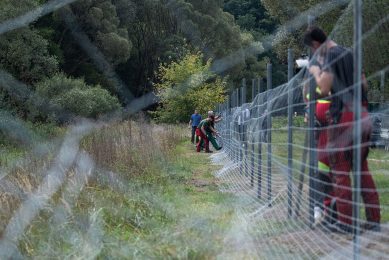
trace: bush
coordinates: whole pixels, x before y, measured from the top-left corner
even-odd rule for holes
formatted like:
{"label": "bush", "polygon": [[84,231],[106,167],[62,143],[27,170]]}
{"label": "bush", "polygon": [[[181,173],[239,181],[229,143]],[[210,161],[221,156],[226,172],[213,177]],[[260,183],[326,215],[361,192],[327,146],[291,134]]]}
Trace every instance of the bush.
{"label": "bush", "polygon": [[183,59],[178,62],[173,62],[167,65],[165,64],[161,65],[158,72],[158,77],[160,82],[154,85],[161,103],[161,107],[154,113],[156,119],[162,122],[172,123],[177,122],[187,122],[194,109],[198,109],[201,114],[205,114],[209,110],[213,110],[218,103],[223,103],[225,99],[225,93],[226,81],[212,73],[210,69],[211,61],[203,62],[203,56],[200,52],[195,54],[187,54]]}
{"label": "bush", "polygon": [[110,94],[107,90],[103,89],[99,85],[95,86],[89,86],[81,79],[77,79],[69,78],[62,74],[58,74],[36,85],[36,93],[29,99],[28,104],[30,113],[29,115],[32,120],[37,121],[46,120],[61,123],[71,120],[73,118],[78,116],[90,118],[96,118],[103,114],[112,112],[121,108],[118,99]]}
{"label": "bush", "polygon": [[109,94],[108,91],[99,87],[95,87],[83,90],[76,88],[70,90],[70,91],[63,94],[57,99],[57,102],[64,110],[69,111],[77,115],[85,117],[90,117],[95,118],[102,114],[113,111],[119,108],[119,104],[117,99]]}

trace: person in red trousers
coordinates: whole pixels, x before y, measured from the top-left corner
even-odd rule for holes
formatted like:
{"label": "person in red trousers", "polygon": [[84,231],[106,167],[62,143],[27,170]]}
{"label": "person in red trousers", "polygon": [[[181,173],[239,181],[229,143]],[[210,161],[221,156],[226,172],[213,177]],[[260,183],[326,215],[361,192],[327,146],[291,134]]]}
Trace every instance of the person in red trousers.
{"label": "person in red trousers", "polygon": [[[353,129],[354,125],[353,118],[354,114],[353,109],[353,88],[354,82],[353,78],[354,68],[353,56],[351,51],[343,47],[338,45],[333,41],[328,39],[325,33],[319,27],[310,27],[304,36],[304,43],[310,47],[315,55],[320,53],[325,55],[324,63],[322,68],[316,65],[311,65],[308,70],[313,76],[318,84],[323,95],[328,95],[331,102],[329,113],[329,123],[330,127],[327,132],[328,136],[327,148],[329,155],[331,169],[335,183],[334,190],[336,197],[338,216],[338,222],[331,226],[330,230],[344,233],[352,231],[352,192],[350,174],[353,163]],[[380,231],[380,209],[379,198],[374,181],[368,167],[367,157],[369,150],[369,141],[372,128],[367,110],[366,88],[363,88],[363,98],[359,101],[362,108],[362,129],[361,156],[360,160],[361,164],[361,194],[364,202],[367,222],[364,226],[368,230]]]}
{"label": "person in red trousers", "polygon": [[328,139],[328,122],[327,118],[330,105],[332,105],[327,96],[326,98],[319,98],[316,102],[316,111],[315,115],[317,122],[317,157],[318,161],[317,184],[316,188],[317,190],[317,204],[314,209],[314,216],[315,224],[328,224],[333,223],[336,219],[337,212],[336,211],[336,199],[334,198],[334,194],[332,182],[333,175],[331,170],[329,154],[327,149]]}
{"label": "person in red trousers", "polygon": [[[315,135],[317,150],[317,161],[318,159],[317,170],[315,175],[314,202],[314,226],[323,225],[328,225],[333,223],[337,220],[336,201],[333,189],[332,176],[329,159],[329,154],[327,150],[327,145],[328,137],[327,133],[328,129],[328,114],[331,102],[329,97],[322,94],[319,86],[316,86],[315,94],[314,97],[316,105],[315,114]],[[316,65],[322,68],[324,61],[324,56],[321,54],[317,54],[309,60],[309,65]],[[308,92],[308,88],[312,79],[309,79],[304,86],[303,92],[305,99],[304,101],[308,104],[310,97]],[[308,114],[305,114],[306,123],[308,120]]]}
{"label": "person in red trousers", "polygon": [[212,121],[211,123],[212,119],[209,117],[205,118],[207,119],[202,120],[199,124],[196,129],[196,134],[199,138],[199,140],[196,145],[196,151],[199,152],[201,151],[203,145],[205,149],[206,154],[211,152],[209,148],[209,140],[207,137],[207,135],[205,129],[209,129],[207,128],[211,127]]}
{"label": "person in red trousers", "polygon": [[206,153],[210,153],[212,152],[209,148],[209,143],[210,141],[216,150],[220,150],[221,148],[217,143],[215,140],[214,135],[216,135],[219,133],[214,129],[214,124],[216,121],[213,111],[209,111],[208,113],[208,117],[205,119],[201,121],[196,130],[196,135],[198,135],[200,140],[199,141],[196,146],[197,153],[198,152],[200,152],[203,145],[204,145],[205,151]]}

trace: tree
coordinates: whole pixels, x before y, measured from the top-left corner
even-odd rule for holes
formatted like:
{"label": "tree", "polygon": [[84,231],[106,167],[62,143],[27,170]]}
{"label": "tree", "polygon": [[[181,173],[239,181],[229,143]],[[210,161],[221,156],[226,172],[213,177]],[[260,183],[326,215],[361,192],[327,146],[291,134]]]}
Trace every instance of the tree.
{"label": "tree", "polygon": [[[363,40],[362,44],[363,48],[363,65],[365,72],[369,75],[385,68],[389,62],[389,50],[387,46],[389,46],[389,22],[387,18],[389,11],[389,1],[372,0],[364,2],[363,9],[362,27],[363,29]],[[352,46],[353,44],[353,22],[353,4],[350,4],[344,11],[341,17],[340,17],[330,35],[336,42],[345,46]]]}
{"label": "tree", "polygon": [[[302,13],[310,9],[311,8],[320,6],[324,4],[332,6],[331,10],[325,13],[322,13],[315,18],[315,24],[319,25],[326,31],[331,31],[342,13],[346,6],[337,4],[336,1],[318,0],[305,1],[295,0],[261,0],[262,3],[271,16],[272,16],[279,21],[281,25],[286,25],[291,21]],[[306,49],[302,42],[302,36],[307,27],[306,25],[291,32],[287,30],[279,30],[275,36],[272,45],[277,56],[281,61],[286,62],[287,60],[287,49],[290,48],[294,49],[295,57],[306,53]],[[308,17],[302,19],[308,20]]]}
{"label": "tree", "polygon": [[26,27],[9,32],[0,37],[0,68],[4,69],[20,80],[28,84],[32,84],[41,80],[53,74],[58,71],[58,60],[48,52],[48,41],[41,37],[37,31]]}
{"label": "tree", "polygon": [[184,37],[178,30],[177,23],[170,10],[163,1],[157,0],[133,0],[133,7],[130,14],[133,19],[127,19],[126,26],[130,39],[133,44],[131,54],[131,58],[124,64],[118,68],[119,74],[128,84],[132,93],[137,97],[153,90],[152,82],[156,82],[155,73],[161,63],[175,61],[181,59],[183,54],[188,46]]}
{"label": "tree", "polygon": [[[353,46],[353,2],[337,6],[336,1],[330,2],[323,0],[302,1],[296,0],[289,0],[287,5],[284,0],[261,0],[269,13],[281,21],[281,24],[285,24],[295,16],[308,9],[323,4],[331,4],[333,5],[330,11],[320,14],[315,19],[315,24],[321,27],[333,39],[338,43],[348,47]],[[363,24],[362,26],[364,35],[363,44],[363,57],[364,69],[368,75],[382,69],[388,64],[389,56],[389,52],[387,47],[389,44],[389,23],[386,17],[389,11],[389,1],[372,0],[370,1],[365,1],[363,5]],[[287,60],[287,48],[294,48],[296,56],[306,51],[306,47],[302,45],[302,36],[306,27],[305,26],[292,34],[285,31],[280,31],[277,35],[275,41],[275,50],[279,58],[283,60]]]}
{"label": "tree", "polygon": [[[262,49],[260,42],[255,52],[247,52],[241,51],[249,49],[254,40],[252,37],[247,37],[247,34],[242,32],[235,22],[233,16],[229,13],[223,11],[223,1],[217,0],[200,1],[194,0],[188,0],[182,8],[186,11],[186,15],[180,20],[180,25],[190,29],[188,39],[203,52],[206,58],[216,60],[224,58],[233,55],[235,63],[221,74],[223,76],[229,75],[230,80],[236,85],[241,81],[242,75],[242,71],[248,71],[252,68],[257,66],[252,64],[257,62],[256,56]],[[253,76],[259,76],[258,71],[252,70],[250,72]],[[188,22],[190,26],[188,28]]]}
{"label": "tree", "polygon": [[21,0],[17,1],[9,0],[4,0],[0,1],[0,21],[3,22],[9,19],[11,19],[23,14],[26,12],[31,10],[39,5],[39,0]]}
{"label": "tree", "polygon": [[[48,41],[42,37],[36,29],[32,26],[27,26],[21,28],[9,31],[1,35],[0,40],[0,68],[5,70],[12,74],[13,76],[27,84],[32,84],[46,77],[55,73],[58,69],[58,62],[55,56],[51,55],[48,50]],[[4,22],[10,19],[12,19],[30,10],[38,5],[40,1],[34,0],[30,1],[26,0],[18,1],[5,0],[0,2],[0,22]]]}
{"label": "tree", "polygon": [[[2,35],[0,41],[0,67],[10,72],[18,79],[27,83],[33,91],[37,83],[52,78],[59,70],[69,77],[85,79],[85,84],[92,86],[99,85],[114,95],[119,96],[124,104],[126,100],[114,86],[118,77],[136,97],[154,90],[154,84],[160,80],[156,72],[161,64],[169,64],[182,61],[188,52],[193,53],[201,50],[203,62],[210,60],[224,64],[225,58],[233,66],[218,66],[224,70],[217,70],[220,77],[224,77],[231,89],[239,85],[243,77],[250,78],[264,76],[265,69],[264,56],[259,62],[257,54],[264,49],[256,36],[269,28],[253,31],[253,27],[263,24],[260,17],[268,17],[263,11],[260,15],[255,12],[265,9],[254,0],[247,1],[235,0],[241,7],[238,20],[222,9],[225,1],[217,0],[198,1],[194,0],[85,0],[76,2],[51,14],[47,14],[28,26]],[[17,1],[5,0],[0,2],[0,20],[4,21],[22,15],[48,1],[42,0],[23,0]],[[10,107],[18,107],[10,98],[9,93],[0,93],[1,104],[8,103]],[[105,60],[98,55],[98,59],[89,52],[85,44],[93,43],[89,50],[98,48],[98,54],[103,53]],[[107,65],[106,61],[112,65],[109,75],[102,73],[102,64]],[[19,109],[26,115],[25,102],[19,102]],[[241,27],[236,24],[237,20]]]}
{"label": "tree", "polygon": [[[271,16],[269,14],[259,0],[224,0],[224,11],[231,13],[235,18],[237,23],[241,28],[259,36],[272,33],[276,29],[277,21]],[[260,40],[257,37],[256,40]]]}
{"label": "tree", "polygon": [[[139,96],[151,91],[153,87],[152,82],[156,82],[155,73],[161,63],[180,60],[186,49],[203,51],[205,59],[217,60],[233,54],[237,63],[222,72],[222,76],[230,75],[229,79],[235,83],[241,81],[242,71],[250,71],[249,75],[258,76],[256,55],[249,53],[244,53],[241,49],[247,48],[253,43],[254,39],[248,41],[246,36],[235,23],[233,17],[222,10],[222,2],[218,0],[198,1],[190,0],[177,0],[173,1],[161,0],[90,0],[77,2],[72,9],[81,25],[82,30],[98,45],[105,55],[118,62],[116,69],[120,76],[135,96]],[[99,83],[107,88],[106,83],[94,73],[90,62],[82,51],[77,50],[76,43],[72,42],[70,37],[65,37],[66,41],[62,45],[65,55],[64,71],[79,78],[84,73],[86,81],[94,84]],[[124,51],[125,41],[119,39],[115,35],[125,38],[126,31],[131,47],[129,58],[125,55],[119,54],[118,49]],[[63,39],[63,33],[57,39]],[[112,6],[116,7],[116,11],[112,10]],[[98,77],[98,82],[92,81]]]}
{"label": "tree", "polygon": [[[106,58],[115,66],[122,63],[126,62],[130,56],[132,44],[128,37],[127,29],[125,26],[127,21],[123,19],[123,23],[119,18],[126,19],[124,15],[120,12],[120,16],[118,15],[117,8],[111,0],[90,0],[86,1],[78,1],[72,5],[72,9],[78,20],[82,29],[96,45],[104,53]],[[117,3],[122,5],[117,6],[119,7],[123,7],[123,1]]]}
{"label": "tree", "polygon": [[[49,42],[40,35],[38,30],[31,26],[24,27],[3,33],[0,37],[0,69],[6,71],[18,80],[31,85],[43,79],[52,75],[58,71],[58,62],[56,57],[49,53]],[[29,1],[25,0],[19,1],[14,1],[6,0],[0,2],[0,23],[14,18],[30,10],[38,5],[38,1]],[[0,100],[1,108],[11,110],[15,113],[24,117],[26,113],[24,100],[21,100],[15,97],[15,93],[4,87],[4,83],[0,83]]]}
{"label": "tree", "polygon": [[187,54],[182,60],[159,67],[158,75],[160,82],[155,84],[157,95],[160,98],[161,106],[155,114],[158,121],[166,122],[183,122],[188,120],[188,117],[196,107],[200,113],[205,114],[206,112],[215,108],[216,104],[224,102],[225,96],[225,90],[226,82],[221,78],[213,74],[210,70],[211,60],[208,60],[204,65],[202,53],[196,53],[194,54]]}
{"label": "tree", "polygon": [[239,78],[253,79],[259,76],[266,77],[266,63],[272,63],[273,67],[273,85],[276,86],[285,82],[287,79],[286,73],[287,69],[285,65],[286,61],[280,60],[273,49],[268,43],[268,38],[274,31],[279,23],[278,19],[270,15],[260,1],[256,0],[224,0],[224,10],[234,15],[236,22],[244,32],[242,34],[242,39],[249,38],[252,39],[243,45],[251,44],[253,42],[262,42],[264,46],[260,55],[248,57],[246,60],[246,68],[240,73]]}

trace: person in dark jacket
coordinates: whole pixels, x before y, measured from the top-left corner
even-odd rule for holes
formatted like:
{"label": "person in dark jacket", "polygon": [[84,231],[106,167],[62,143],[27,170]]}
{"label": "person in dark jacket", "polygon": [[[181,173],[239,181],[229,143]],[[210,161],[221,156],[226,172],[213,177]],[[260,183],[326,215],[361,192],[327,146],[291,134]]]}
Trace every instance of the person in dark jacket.
{"label": "person in dark jacket", "polygon": [[[325,33],[319,27],[312,27],[304,34],[304,43],[310,47],[315,55],[321,53],[325,53],[324,63],[322,68],[316,65],[311,65],[308,70],[313,76],[323,95],[328,96],[331,102],[329,110],[329,123],[327,148],[329,155],[330,168],[333,173],[335,182],[334,189],[337,203],[338,217],[338,222],[332,226],[332,231],[345,232],[351,232],[352,216],[352,194],[350,173],[353,165],[353,130],[354,124],[353,120],[354,114],[353,107],[354,75],[354,66],[353,55],[350,50],[338,45],[333,41],[328,39]],[[369,141],[372,127],[367,110],[366,88],[362,88],[362,100],[359,100],[362,111],[362,127],[361,158],[358,158],[361,163],[361,194],[364,202],[367,222],[364,226],[368,230],[380,231],[380,209],[379,198],[374,181],[368,167],[367,157],[369,152]]]}
{"label": "person in dark jacket", "polygon": [[[202,119],[201,115],[199,114],[197,109],[193,112],[195,113],[191,115],[189,123],[189,128],[191,128],[191,141],[193,145],[195,142],[195,140],[197,145],[198,141],[198,137],[195,133],[197,127],[201,121]],[[196,136],[196,141],[195,139]]]}

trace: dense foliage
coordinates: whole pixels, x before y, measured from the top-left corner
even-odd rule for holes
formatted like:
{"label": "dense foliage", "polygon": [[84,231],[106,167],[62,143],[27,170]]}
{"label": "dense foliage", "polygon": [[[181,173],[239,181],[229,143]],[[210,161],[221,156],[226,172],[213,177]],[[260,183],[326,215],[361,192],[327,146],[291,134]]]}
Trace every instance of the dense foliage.
{"label": "dense foliage", "polygon": [[224,102],[225,96],[225,90],[226,82],[221,78],[213,74],[210,70],[211,60],[208,60],[204,65],[202,55],[198,54],[187,54],[182,60],[160,67],[158,73],[160,83],[156,84],[155,86],[162,105],[156,112],[157,119],[166,122],[172,122],[188,120],[188,116],[192,113],[194,108],[198,109],[200,113],[204,115],[207,111],[212,110],[219,103]]}
{"label": "dense foliage", "polygon": [[[343,2],[320,0],[303,1],[295,0],[287,0],[288,4],[283,0],[260,0],[272,16],[279,20],[282,25],[286,25],[292,20],[308,10],[318,9],[320,11],[315,13],[314,23],[324,29],[335,41],[348,47],[352,47],[353,41],[353,1],[349,2]],[[373,73],[384,68],[388,63],[389,57],[388,48],[383,46],[388,46],[389,32],[389,23],[387,16],[389,9],[389,1],[374,0],[363,2],[363,13],[362,24],[364,36],[363,42],[364,66],[365,70],[368,74]],[[306,52],[305,48],[302,43],[302,35],[307,26],[302,26],[294,32],[290,33],[284,30],[279,31],[276,37],[275,45],[274,49],[280,59],[286,60],[288,47],[293,48],[297,54]],[[303,16],[298,19],[304,19],[308,20],[307,16]],[[325,5],[328,9],[320,9]]]}
{"label": "dense foliage", "polygon": [[[233,62],[220,71],[221,77],[228,76],[229,82],[213,81],[231,89],[239,86],[242,77],[257,77],[263,75],[264,63],[258,60],[257,54],[262,51],[262,46],[248,30],[241,29],[235,22],[234,16],[223,10],[223,1],[213,0],[206,1],[184,0],[169,1],[163,0],[85,0],[75,2],[62,8],[49,11],[47,15],[41,17],[16,29],[11,28],[0,36],[0,68],[25,85],[30,90],[24,99],[18,99],[10,88],[0,88],[1,106],[26,119],[37,121],[51,121],[62,122],[71,115],[95,117],[116,107],[116,98],[124,105],[131,101],[128,92],[137,97],[152,91],[160,82],[158,71],[162,65],[182,61],[187,53],[201,53],[202,63],[209,60],[220,61],[227,56],[233,57]],[[7,23],[9,19],[22,20],[25,14],[35,15],[34,9],[49,2],[40,0],[24,1],[1,1],[0,21]],[[214,103],[203,98],[201,102],[208,110]],[[47,90],[53,90],[59,87],[67,91],[57,91],[55,96],[48,95]],[[101,87],[90,87],[86,90],[78,86],[82,84]],[[205,92],[208,87],[205,85],[201,87]],[[78,78],[82,78],[85,82],[81,84]],[[92,107],[99,106],[99,111]]]}
{"label": "dense foliage", "polygon": [[[63,122],[57,115],[68,113],[81,116],[94,117],[118,107],[117,100],[123,106],[131,102],[131,98],[155,91],[155,87],[164,84],[160,68],[183,63],[188,53],[199,54],[204,65],[212,61],[209,67],[209,73],[216,72],[223,83],[223,91],[227,92],[241,86],[241,80],[266,76],[266,63],[271,62],[273,66],[273,86],[286,82],[286,51],[288,47],[293,47],[297,56],[306,51],[301,42],[301,35],[305,28],[305,24],[293,31],[279,30],[279,25],[287,25],[296,18],[307,20],[302,13],[326,5],[329,11],[317,15],[316,23],[332,34],[334,39],[348,46],[352,43],[352,6],[347,4],[337,5],[337,1],[314,0],[310,1],[287,0],[209,0],[205,1],[191,0],[88,0],[76,1],[59,9],[48,10],[46,15],[28,20],[39,12],[33,11],[40,6],[51,2],[43,0],[28,0],[15,1],[5,0],[0,2],[0,20],[1,24],[0,47],[0,69],[13,77],[24,86],[24,97],[16,96],[10,82],[0,81],[0,106],[25,119],[44,122],[48,120]],[[364,40],[365,70],[369,75],[386,66],[389,55],[387,48],[388,23],[385,19],[389,6],[386,1],[373,0],[365,3],[364,14],[364,31],[374,30]],[[39,92],[46,83],[48,89],[57,87],[58,75],[72,87],[81,78],[88,90],[76,87],[53,98]],[[42,99],[58,112],[47,111],[43,114]],[[26,19],[26,24],[13,27]],[[192,102],[187,106],[201,106]],[[203,105],[208,108],[213,102]],[[161,104],[163,108],[169,105]]]}
{"label": "dense foliage", "polygon": [[[261,1],[253,0],[224,0],[224,10],[234,15],[236,22],[245,33],[250,35],[254,41],[262,43],[264,49],[256,58],[259,62],[255,69],[261,77],[266,77],[266,64],[270,62],[273,66],[273,82],[274,86],[284,83],[287,79],[285,62],[281,62],[274,51],[271,40],[272,36],[280,22],[268,13]],[[244,71],[241,76],[251,80],[254,76],[247,71]]]}
{"label": "dense foliage", "polygon": [[33,120],[39,119],[44,120],[48,120],[52,122],[66,122],[75,116],[80,116],[85,117],[96,118],[106,113],[113,112],[119,109],[120,105],[118,99],[110,95],[108,91],[98,86],[89,86],[81,79],[75,79],[69,78],[62,74],[58,74],[37,84],[35,94],[28,100],[29,112],[29,118]]}

